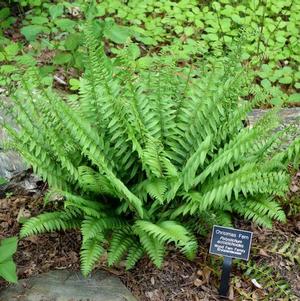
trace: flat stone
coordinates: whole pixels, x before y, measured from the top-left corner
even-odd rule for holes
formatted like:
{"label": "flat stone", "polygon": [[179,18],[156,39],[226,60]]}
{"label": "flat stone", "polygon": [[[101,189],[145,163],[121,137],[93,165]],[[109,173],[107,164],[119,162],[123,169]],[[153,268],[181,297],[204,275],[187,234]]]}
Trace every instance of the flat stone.
{"label": "flat stone", "polygon": [[83,277],[80,272],[73,272],[65,270],[56,270],[38,276],[23,280],[20,280],[18,284],[5,289],[0,294],[0,301],[137,301],[137,300],[122,283],[120,279],[104,271],[98,271],[92,274],[92,276],[88,278]]}
{"label": "flat stone", "polygon": [[[300,109],[299,107],[296,107],[292,108],[284,108],[279,111],[279,116],[281,119],[281,124],[284,126],[291,125],[289,124],[294,124],[298,126],[300,129]],[[251,126],[266,113],[268,112],[268,109],[255,109],[248,115],[249,122]]]}
{"label": "flat stone", "polygon": [[[7,138],[4,130],[0,125],[0,177],[8,179],[8,180],[18,173],[23,171],[27,168],[20,156],[16,152],[12,151],[8,151],[4,150],[3,143]],[[0,122],[4,121],[10,123],[8,124],[12,124],[11,120],[0,110]],[[0,101],[3,102],[9,102],[8,98],[6,98],[2,96],[0,96]]]}

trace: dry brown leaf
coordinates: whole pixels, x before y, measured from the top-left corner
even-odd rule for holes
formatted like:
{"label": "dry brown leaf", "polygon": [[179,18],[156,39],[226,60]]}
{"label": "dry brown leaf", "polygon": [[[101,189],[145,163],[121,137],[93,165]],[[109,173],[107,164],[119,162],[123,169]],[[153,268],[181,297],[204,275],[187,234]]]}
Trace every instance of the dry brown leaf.
{"label": "dry brown leaf", "polygon": [[231,285],[229,288],[229,292],[228,299],[230,300],[234,300],[234,289]]}
{"label": "dry brown leaf", "polygon": [[17,217],[17,221],[20,222],[21,219],[24,218],[30,218],[31,216],[31,212],[23,207],[21,207],[18,213]]}
{"label": "dry brown leaf", "polygon": [[208,267],[204,267],[203,272],[203,277],[205,281],[205,283],[209,284],[210,277],[211,273],[211,269]]}
{"label": "dry brown leaf", "polygon": [[200,287],[203,283],[203,281],[198,278],[196,278],[193,283],[194,283],[194,284],[196,287]]}
{"label": "dry brown leaf", "polygon": [[260,249],[259,251],[259,255],[267,257],[269,257],[268,253],[266,253],[268,252],[263,249]]}
{"label": "dry brown leaf", "polygon": [[294,193],[298,191],[299,191],[300,187],[299,189],[299,186],[298,186],[294,184],[294,186],[293,184],[290,188],[290,192],[291,191]]}

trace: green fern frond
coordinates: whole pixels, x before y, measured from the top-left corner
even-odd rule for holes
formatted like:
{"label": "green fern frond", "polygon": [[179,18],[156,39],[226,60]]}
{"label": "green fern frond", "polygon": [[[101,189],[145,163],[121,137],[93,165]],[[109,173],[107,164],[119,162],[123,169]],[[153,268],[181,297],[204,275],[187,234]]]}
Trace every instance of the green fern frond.
{"label": "green fern frond", "polygon": [[135,231],[139,236],[141,244],[143,248],[156,267],[161,268],[163,261],[165,252],[165,248],[164,244],[147,233],[142,231],[135,230]]}
{"label": "green fern frond", "polygon": [[107,178],[99,173],[98,173],[91,168],[87,166],[81,166],[78,168],[79,176],[79,183],[82,188],[86,191],[88,191],[100,194],[105,194],[115,196],[116,194],[112,186]]}
{"label": "green fern frond", "polygon": [[103,243],[102,237],[97,236],[83,242],[82,245],[80,253],[81,269],[83,275],[86,276],[91,272],[96,262],[97,262],[104,251],[104,249],[102,245]]}
{"label": "green fern frond", "polygon": [[267,291],[269,300],[279,300],[282,298],[288,298],[288,300],[296,300],[296,298],[292,291],[290,286],[287,281],[283,278],[281,276],[278,272],[276,273],[273,268],[265,264],[261,264],[259,265],[250,260],[247,264],[240,262],[239,265],[243,270],[246,276],[252,279],[256,279],[257,282],[261,284],[263,288]]}
{"label": "green fern frond", "polygon": [[50,232],[77,228],[80,224],[80,219],[77,215],[73,216],[72,211],[59,211],[53,212],[43,213],[36,217],[33,217],[26,221],[22,227],[20,233],[20,237],[23,238],[27,236],[33,235],[45,232]]}
{"label": "green fern frond", "polygon": [[271,249],[268,249],[268,252],[278,254],[288,259],[291,263],[300,265],[300,245],[297,241],[293,240],[289,240],[283,243],[278,239],[275,236],[274,245]]}
{"label": "green fern frond", "polygon": [[114,217],[104,216],[99,218],[91,217],[85,217],[81,225],[81,230],[83,237],[83,241],[96,237],[98,233],[102,233],[106,231],[106,230],[110,230],[119,229],[124,227],[128,225],[127,224],[126,222],[120,218],[116,217]]}
{"label": "green fern frond", "polygon": [[[190,259],[196,255],[197,243],[194,233],[206,233],[213,223],[230,225],[230,216],[236,214],[265,226],[271,226],[272,220],[285,221],[284,213],[276,201],[276,196],[282,196],[287,192],[290,180],[287,167],[290,161],[299,162],[299,137],[289,137],[290,129],[273,133],[277,125],[277,109],[267,114],[252,127],[245,127],[244,123],[249,112],[268,97],[262,89],[250,86],[251,78],[237,59],[239,55],[236,50],[224,58],[208,60],[200,66],[195,61],[190,68],[179,68],[175,58],[159,56],[151,58],[152,64],[147,70],[140,69],[130,54],[130,46],[125,46],[113,60],[105,54],[104,43],[100,43],[101,32],[96,21],[88,20],[84,28],[86,49],[85,58],[85,71],[80,80],[80,91],[75,100],[43,86],[37,67],[30,66],[10,98],[12,103],[0,103],[1,108],[14,120],[14,126],[0,121],[9,136],[8,144],[16,149],[33,168],[34,172],[47,181],[51,190],[59,194],[66,210],[46,213],[27,221],[21,231],[22,237],[47,231],[81,228],[83,239],[82,253],[83,271],[87,276],[102,251],[102,241],[106,247],[110,244],[108,263],[115,264],[127,255],[126,268],[131,268],[145,252],[157,266],[161,266],[168,243],[173,244]],[[249,93],[253,96],[252,102],[242,100]],[[279,148],[283,142],[285,148]]]}
{"label": "green fern frond", "polygon": [[283,222],[287,221],[284,212],[278,203],[273,200],[262,195],[259,199],[246,199],[233,202],[232,206],[234,210],[244,217],[245,219],[252,220],[258,224],[268,228],[272,228],[272,220],[277,220]]}
{"label": "green fern frond", "polygon": [[125,254],[126,254],[133,243],[134,242],[132,238],[126,230],[119,229],[114,231],[111,239],[110,246],[108,252],[108,265],[111,266],[116,263],[120,261]]}
{"label": "green fern frond", "polygon": [[196,173],[199,167],[199,166],[203,165],[210,147],[211,145],[211,137],[209,136],[200,144],[199,148],[196,151],[187,161],[183,169],[182,168],[182,173],[183,183],[185,191],[187,191],[191,188],[194,183],[195,185],[195,179]]}
{"label": "green fern frond", "polygon": [[168,186],[167,185],[167,180],[163,178],[155,178],[157,179],[152,179],[147,181],[145,184],[145,189],[152,199],[157,200],[161,203],[163,203],[165,199],[165,194]]}
{"label": "green fern frond", "polygon": [[287,151],[287,160],[293,162],[295,167],[297,167],[298,164],[300,164],[300,137],[299,137],[295,139],[288,148]]}
{"label": "green fern frond", "polygon": [[188,258],[192,258],[195,256],[197,248],[197,243],[194,237],[189,232],[185,227],[174,221],[163,221],[155,224],[145,221],[140,220],[135,222],[135,228],[137,233],[143,233],[143,232],[147,233],[162,244],[171,243],[169,242],[174,242]]}
{"label": "green fern frond", "polygon": [[144,250],[140,244],[136,242],[128,249],[128,252],[126,260],[126,270],[129,270],[133,268],[136,264],[142,257],[144,254]]}

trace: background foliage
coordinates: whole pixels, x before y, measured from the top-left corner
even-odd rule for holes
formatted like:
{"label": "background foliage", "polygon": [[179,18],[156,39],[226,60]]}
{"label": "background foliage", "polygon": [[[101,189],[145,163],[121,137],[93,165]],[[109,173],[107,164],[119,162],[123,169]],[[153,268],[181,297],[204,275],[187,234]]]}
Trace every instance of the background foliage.
{"label": "background foliage", "polygon": [[[82,56],[82,27],[83,15],[87,12],[103,21],[104,34],[107,40],[106,51],[112,56],[119,52],[125,42],[130,38],[137,42],[133,50],[137,57],[141,57],[139,61],[142,68],[150,63],[143,55],[150,53],[154,55],[159,51],[173,54],[184,66],[196,57],[203,57],[213,54],[218,57],[231,46],[234,37],[238,36],[243,29],[247,29],[245,50],[243,56],[245,64],[250,64],[255,72],[255,81],[271,91],[272,104],[284,103],[299,104],[300,74],[299,66],[300,56],[299,38],[300,0],[279,1],[275,0],[257,0],[237,1],[233,0],[209,1],[184,0],[178,1],[132,0],[128,1],[114,0],[99,1],[91,8],[91,3],[83,0],[71,1],[14,0],[2,5],[0,12],[0,22],[3,34],[0,45],[1,78],[0,84],[5,85],[16,79],[15,60],[21,60],[23,55],[29,55],[44,63],[40,72],[46,83],[51,84],[53,80],[53,74],[59,74],[68,89],[78,90],[78,78],[83,68]],[[8,29],[12,26],[19,28],[22,36],[16,36],[11,41]],[[22,18],[16,18],[20,13]]]}
{"label": "background foliage", "polygon": [[0,277],[4,278],[6,281],[16,283],[17,279],[16,266],[13,260],[13,256],[17,249],[17,244],[18,242],[17,237],[12,237],[10,238],[4,239],[0,241]]}

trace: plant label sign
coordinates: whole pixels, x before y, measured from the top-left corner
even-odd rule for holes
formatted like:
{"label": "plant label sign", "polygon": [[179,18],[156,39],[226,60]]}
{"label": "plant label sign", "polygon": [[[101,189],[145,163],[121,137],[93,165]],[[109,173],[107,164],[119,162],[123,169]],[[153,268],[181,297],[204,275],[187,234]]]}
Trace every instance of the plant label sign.
{"label": "plant label sign", "polygon": [[238,259],[242,259],[247,261],[249,258],[250,250],[252,239],[252,232],[248,231],[240,230],[232,228],[218,226],[214,226],[213,229],[211,240],[209,253],[217,255],[230,257]]}
{"label": "plant label sign", "polygon": [[220,296],[227,297],[228,293],[229,285],[230,274],[232,265],[232,258],[240,259],[248,261],[249,257],[253,233],[249,231],[240,230],[232,228],[219,226],[214,225],[213,229],[210,246],[209,253],[217,255],[224,256],[223,266],[219,291]]}

